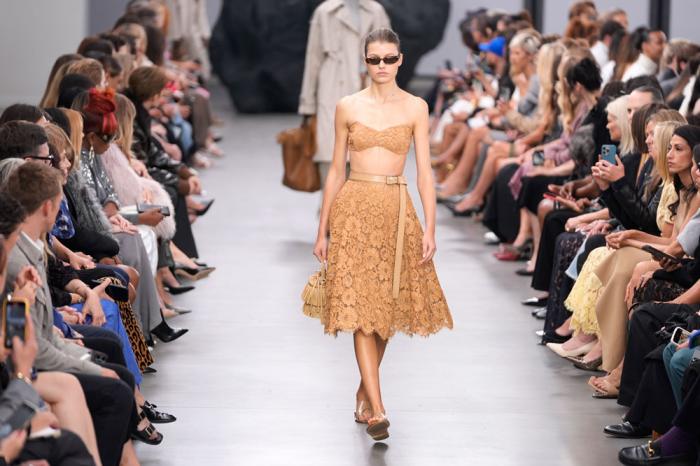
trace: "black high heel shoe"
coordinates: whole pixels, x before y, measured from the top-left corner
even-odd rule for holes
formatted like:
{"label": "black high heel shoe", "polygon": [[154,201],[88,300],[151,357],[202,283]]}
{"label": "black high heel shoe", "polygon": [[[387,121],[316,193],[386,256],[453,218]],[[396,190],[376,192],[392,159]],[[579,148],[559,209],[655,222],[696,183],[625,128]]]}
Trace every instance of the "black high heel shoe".
{"label": "black high heel shoe", "polygon": [[188,329],[182,328],[173,328],[168,325],[164,320],[157,326],[151,330],[151,334],[153,335],[163,342],[168,343],[173,341],[179,338],[183,335],[188,332]]}
{"label": "black high heel shoe", "polygon": [[202,216],[206,214],[212,205],[214,203],[215,199],[211,199],[203,203],[204,207],[198,210],[194,210],[195,215],[198,216]]}
{"label": "black high heel shoe", "polygon": [[196,268],[187,267],[180,263],[176,263],[173,269],[174,274],[186,279],[194,281],[199,280],[205,278],[213,272],[217,268],[208,266],[199,266]]}
{"label": "black high heel shoe", "polygon": [[195,287],[190,285],[180,286],[173,286],[165,284],[164,285],[164,289],[173,295],[177,295],[185,293],[191,291],[195,289]]}

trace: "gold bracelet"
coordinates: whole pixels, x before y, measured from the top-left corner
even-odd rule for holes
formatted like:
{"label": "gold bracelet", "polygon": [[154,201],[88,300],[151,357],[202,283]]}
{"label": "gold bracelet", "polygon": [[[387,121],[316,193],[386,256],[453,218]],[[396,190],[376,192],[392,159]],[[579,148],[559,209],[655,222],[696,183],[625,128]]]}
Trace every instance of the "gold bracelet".
{"label": "gold bracelet", "polygon": [[29,385],[31,386],[32,385],[32,381],[26,376],[21,372],[17,372],[15,376],[18,379],[23,381]]}

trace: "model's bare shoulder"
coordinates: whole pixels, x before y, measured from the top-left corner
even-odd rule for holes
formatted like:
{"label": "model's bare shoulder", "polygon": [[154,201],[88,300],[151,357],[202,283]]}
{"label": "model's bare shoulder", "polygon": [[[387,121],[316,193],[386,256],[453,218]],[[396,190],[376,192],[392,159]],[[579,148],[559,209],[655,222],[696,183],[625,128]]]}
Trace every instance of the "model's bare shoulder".
{"label": "model's bare shoulder", "polygon": [[428,105],[425,100],[420,97],[407,93],[408,97],[406,101],[406,113],[411,116],[411,121],[416,122],[420,122],[427,118],[429,113]]}

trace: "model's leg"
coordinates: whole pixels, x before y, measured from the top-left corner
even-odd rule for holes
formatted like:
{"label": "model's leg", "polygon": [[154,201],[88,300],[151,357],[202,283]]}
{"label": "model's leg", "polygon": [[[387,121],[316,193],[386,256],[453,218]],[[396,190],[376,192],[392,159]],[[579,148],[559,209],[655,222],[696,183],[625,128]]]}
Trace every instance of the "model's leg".
{"label": "model's leg", "polygon": [[[378,369],[381,365],[388,341],[383,339],[379,335],[375,334],[374,335],[377,348],[378,360]],[[368,397],[361,379],[358,389],[356,397],[357,401],[369,401]]]}
{"label": "model's leg", "polygon": [[362,331],[358,330],[354,335],[354,344],[356,357],[365,393],[375,415],[384,412],[384,407],[381,398],[378,367],[379,361],[379,352],[374,335],[365,335]]}

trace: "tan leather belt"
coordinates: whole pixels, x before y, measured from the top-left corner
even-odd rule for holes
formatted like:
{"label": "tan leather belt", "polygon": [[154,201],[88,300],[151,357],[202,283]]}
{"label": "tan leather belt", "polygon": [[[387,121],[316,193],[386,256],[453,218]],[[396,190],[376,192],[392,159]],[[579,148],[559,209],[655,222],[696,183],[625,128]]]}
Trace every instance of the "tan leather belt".
{"label": "tan leather belt", "polygon": [[398,299],[400,283],[400,278],[404,240],[406,217],[406,202],[407,195],[406,186],[407,182],[404,176],[392,176],[374,175],[355,172],[350,173],[349,179],[355,181],[383,183],[390,185],[399,185],[400,200],[399,209],[398,229],[397,233],[395,257],[394,263],[393,284],[392,294],[394,299]]}

